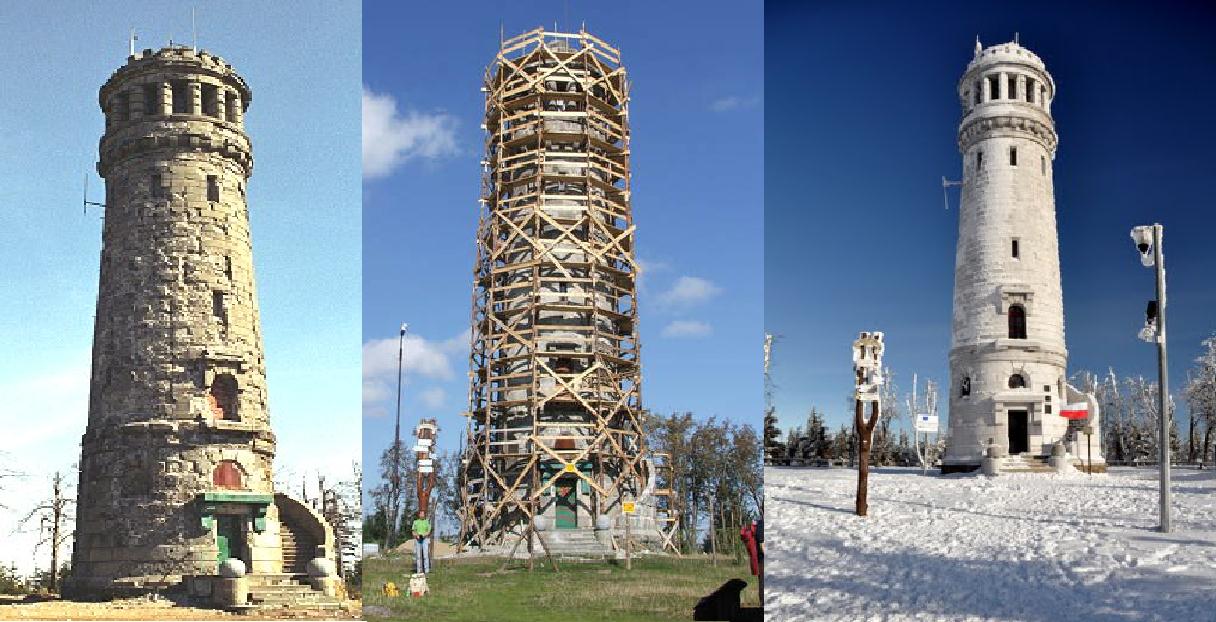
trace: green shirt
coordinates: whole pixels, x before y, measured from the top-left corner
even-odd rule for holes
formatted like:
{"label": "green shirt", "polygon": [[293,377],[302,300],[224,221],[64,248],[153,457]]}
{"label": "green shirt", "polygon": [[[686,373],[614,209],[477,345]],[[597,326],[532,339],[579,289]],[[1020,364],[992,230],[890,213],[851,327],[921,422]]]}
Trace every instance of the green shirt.
{"label": "green shirt", "polygon": [[412,530],[415,537],[425,537],[429,535],[431,531],[431,527],[429,521],[424,518],[418,518],[413,521]]}

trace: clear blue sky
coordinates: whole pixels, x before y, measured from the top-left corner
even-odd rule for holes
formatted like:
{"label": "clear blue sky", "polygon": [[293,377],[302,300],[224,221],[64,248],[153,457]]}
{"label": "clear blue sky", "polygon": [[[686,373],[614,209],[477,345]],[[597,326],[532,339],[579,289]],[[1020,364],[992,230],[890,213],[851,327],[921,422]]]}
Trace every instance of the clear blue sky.
{"label": "clear blue sky", "polygon": [[1016,31],[1022,44],[1043,58],[1059,89],[1052,109],[1061,138],[1054,170],[1070,368],[1156,376],[1155,348],[1136,339],[1147,300],[1153,296],[1153,273],[1140,265],[1128,235],[1131,226],[1159,221],[1166,227],[1172,389],[1176,396],[1201,340],[1216,330],[1212,201],[1215,128],[1209,120],[1216,84],[1211,78],[1216,62],[1215,14],[1198,3],[946,3],[802,3],[771,1],[766,4],[766,327],[778,335],[773,373],[782,428],[801,425],[811,404],[827,410],[834,426],[852,418],[844,403],[851,386],[850,344],[860,329],[886,330],[887,360],[905,391],[914,372],[947,383],[954,253],[957,230],[957,188],[951,193],[951,211],[943,211],[940,178],[960,179],[961,163],[955,140],[960,113],[954,87],[971,57],[977,33],[985,46],[1012,40]]}
{"label": "clear blue sky", "polygon": [[[402,423],[406,438],[420,416],[440,418],[442,448],[454,450],[463,434],[467,399],[467,341],[482,149],[482,74],[498,48],[500,25],[508,37],[541,26],[575,32],[584,20],[589,31],[619,48],[633,84],[631,109],[633,196],[638,256],[647,267],[640,292],[644,407],[665,413],[685,410],[758,424],[761,417],[763,73],[760,6],[750,2],[629,2],[609,3],[571,2],[394,3],[367,2],[364,9],[364,83],[380,114],[365,113],[365,153],[364,214],[364,436],[369,488],[376,484],[371,467],[392,440],[398,324],[409,321],[411,335]],[[664,330],[679,320],[708,336],[664,337]],[[685,286],[673,295],[673,286],[685,276]]]}
{"label": "clear blue sky", "polygon": [[0,444],[0,460],[31,475],[4,494],[12,512],[0,511],[0,563],[27,565],[30,555],[25,539],[9,547],[10,517],[50,489],[46,479],[55,468],[65,470],[79,459],[79,441],[86,425],[89,366],[101,236],[100,212],[81,210],[82,176],[89,172],[92,200],[101,201],[105,193],[94,167],[104,120],[98,105],[97,90],[127,58],[129,28],[136,27],[139,49],[190,42],[192,5],[197,7],[198,45],[227,59],[249,82],[254,97],[245,122],[254,148],[255,170],[248,187],[256,273],[266,353],[271,419],[279,446],[278,466],[294,474],[293,489],[317,468],[344,475],[359,456],[360,423],[358,393],[361,362],[359,344],[361,163],[359,150],[360,14],[359,2],[308,1],[288,4],[196,2],[6,2],[0,10],[0,67],[4,96],[0,98],[0,288]]}

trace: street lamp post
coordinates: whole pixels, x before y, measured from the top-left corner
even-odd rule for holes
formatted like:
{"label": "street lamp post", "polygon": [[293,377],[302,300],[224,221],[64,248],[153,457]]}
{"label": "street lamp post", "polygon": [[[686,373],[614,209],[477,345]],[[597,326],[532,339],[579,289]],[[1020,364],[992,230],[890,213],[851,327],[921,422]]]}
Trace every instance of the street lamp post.
{"label": "street lamp post", "polygon": [[1159,498],[1160,532],[1167,533],[1171,531],[1170,482],[1171,484],[1169,433],[1172,416],[1169,409],[1166,316],[1166,288],[1163,252],[1163,226],[1159,224],[1148,226],[1138,226],[1132,230],[1131,235],[1141,255],[1142,264],[1148,267],[1155,267],[1156,285],[1156,305],[1149,304],[1147,321],[1151,325],[1155,322],[1155,331],[1148,332],[1157,344],[1159,376],[1159,459],[1160,463]]}

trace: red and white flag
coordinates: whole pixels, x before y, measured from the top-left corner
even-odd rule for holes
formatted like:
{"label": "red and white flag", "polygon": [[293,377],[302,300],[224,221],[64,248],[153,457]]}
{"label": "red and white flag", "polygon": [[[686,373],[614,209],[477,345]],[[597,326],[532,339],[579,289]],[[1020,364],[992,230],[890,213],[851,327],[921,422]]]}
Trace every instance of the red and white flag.
{"label": "red and white flag", "polygon": [[1064,405],[1059,414],[1068,419],[1088,419],[1088,404],[1083,402]]}

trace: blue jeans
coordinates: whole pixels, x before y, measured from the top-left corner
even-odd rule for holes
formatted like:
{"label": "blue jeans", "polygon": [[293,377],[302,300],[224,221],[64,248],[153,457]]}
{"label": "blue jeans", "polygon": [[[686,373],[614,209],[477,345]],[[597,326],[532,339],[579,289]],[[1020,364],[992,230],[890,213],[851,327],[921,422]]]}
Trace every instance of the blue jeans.
{"label": "blue jeans", "polygon": [[429,573],[431,568],[431,562],[429,554],[429,537],[415,538],[415,547],[416,569],[416,573]]}

